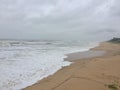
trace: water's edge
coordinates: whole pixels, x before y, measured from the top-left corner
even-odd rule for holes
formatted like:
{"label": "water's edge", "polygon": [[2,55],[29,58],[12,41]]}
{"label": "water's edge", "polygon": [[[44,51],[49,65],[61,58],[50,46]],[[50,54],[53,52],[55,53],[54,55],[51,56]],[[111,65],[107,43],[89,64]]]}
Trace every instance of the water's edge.
{"label": "water's edge", "polygon": [[[87,52],[95,54],[96,53],[91,52],[90,49],[95,47],[99,46],[99,43],[97,43],[93,42],[88,44],[79,42],[65,42],[57,41],[53,42],[49,41],[34,42],[24,41],[0,41],[0,77],[2,78],[0,84],[0,89],[3,90],[20,90],[32,85],[33,85],[38,82],[45,78],[50,76],[54,74],[59,70],[66,66],[68,66],[72,64],[73,62],[70,61],[70,59],[74,59],[72,60],[79,59],[83,56],[87,56],[85,55],[79,56],[79,54],[82,53]],[[68,60],[65,59],[67,58]],[[76,56],[77,54],[78,56]]]}
{"label": "water's edge", "polygon": [[[94,46],[90,47],[83,51],[79,51],[79,50],[75,52],[64,54],[65,58],[64,56],[63,60],[68,62],[71,64],[64,66],[63,66],[59,69],[54,72],[55,73],[49,74],[49,75],[45,77],[40,80],[39,80],[35,83],[31,85],[25,87],[25,88],[21,89],[22,90],[26,88],[30,86],[34,85],[38,83],[45,78],[49,77],[49,76],[53,75],[60,70],[65,67],[69,66],[74,62],[72,61],[76,60],[80,59],[79,60],[87,57],[81,57],[83,58],[77,57],[77,59],[76,58],[72,58],[71,60],[71,56],[74,57],[79,54],[80,55],[81,54],[85,54],[87,51],[88,53],[86,54],[90,53],[92,53],[90,56],[90,57],[94,57],[101,56],[105,54],[107,52],[103,51],[91,51],[91,49],[99,46],[100,44],[101,43],[96,43]],[[95,55],[92,54],[95,54],[95,53],[99,53]],[[93,56],[91,56],[91,55],[93,55]],[[88,56],[87,58],[89,58]]]}

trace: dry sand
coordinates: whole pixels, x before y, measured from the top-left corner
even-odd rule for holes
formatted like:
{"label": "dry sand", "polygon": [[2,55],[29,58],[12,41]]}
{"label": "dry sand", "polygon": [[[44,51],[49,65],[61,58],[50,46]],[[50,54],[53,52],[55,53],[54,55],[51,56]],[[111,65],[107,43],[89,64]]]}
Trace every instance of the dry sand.
{"label": "dry sand", "polygon": [[[104,55],[98,54],[98,56],[93,56],[93,53],[91,58],[90,56],[86,58],[85,57],[77,60],[72,60],[74,62],[72,65],[65,67],[64,67],[53,75],[46,78],[33,85],[26,88],[23,90],[120,90],[120,54],[120,44],[116,44],[105,42],[106,43],[102,43],[97,47],[90,50],[93,51],[106,51],[106,53]],[[85,54],[81,54],[84,55],[88,55],[89,53]],[[73,54],[72,59],[73,59],[74,55]],[[69,59],[71,60],[71,58]],[[111,87],[108,87],[109,86]]]}

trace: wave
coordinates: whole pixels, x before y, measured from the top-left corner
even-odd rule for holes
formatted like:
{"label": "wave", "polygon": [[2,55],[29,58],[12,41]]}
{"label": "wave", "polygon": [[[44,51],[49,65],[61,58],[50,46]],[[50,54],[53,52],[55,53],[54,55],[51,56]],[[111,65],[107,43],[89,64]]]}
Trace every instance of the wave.
{"label": "wave", "polygon": [[67,56],[64,54],[76,52],[89,50],[92,47],[96,46],[98,44],[86,44],[86,46],[81,44],[80,42],[74,43],[76,42],[72,42],[54,41],[41,41],[37,42],[21,41],[0,41],[0,75],[1,79],[0,84],[0,90],[18,90],[26,87],[31,85],[44,78],[55,73],[58,70],[65,66],[67,66],[71,64],[71,62],[65,61],[64,60]]}

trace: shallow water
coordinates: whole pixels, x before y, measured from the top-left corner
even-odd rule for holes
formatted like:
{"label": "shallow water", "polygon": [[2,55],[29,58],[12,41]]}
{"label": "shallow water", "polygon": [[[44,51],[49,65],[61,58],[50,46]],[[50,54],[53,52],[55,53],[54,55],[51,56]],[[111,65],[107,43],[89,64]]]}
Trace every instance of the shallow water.
{"label": "shallow water", "polygon": [[64,55],[68,53],[87,51],[92,47],[96,46],[98,44],[84,43],[84,44],[77,41],[76,42],[70,41],[72,42],[60,41],[14,41],[8,40],[6,41],[0,41],[0,79],[1,77],[0,84],[0,90],[18,90],[26,87],[35,83],[39,80],[43,79],[43,78],[53,74],[58,70],[62,68],[63,66],[67,66],[71,64],[71,62],[65,61],[64,60],[67,56]]}
{"label": "shallow water", "polygon": [[95,57],[103,56],[106,52],[107,51],[97,51],[89,50],[91,51],[86,51],[73,53],[67,55],[68,57],[64,59],[67,61],[72,61],[77,60],[90,58]]}

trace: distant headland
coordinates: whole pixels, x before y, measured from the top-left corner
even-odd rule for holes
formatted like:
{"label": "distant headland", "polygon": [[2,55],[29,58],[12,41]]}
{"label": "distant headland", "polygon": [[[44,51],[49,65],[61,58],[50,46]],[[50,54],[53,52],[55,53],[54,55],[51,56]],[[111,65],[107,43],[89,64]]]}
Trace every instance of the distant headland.
{"label": "distant headland", "polygon": [[109,42],[120,43],[120,38],[118,38],[114,37],[113,39],[109,40]]}

